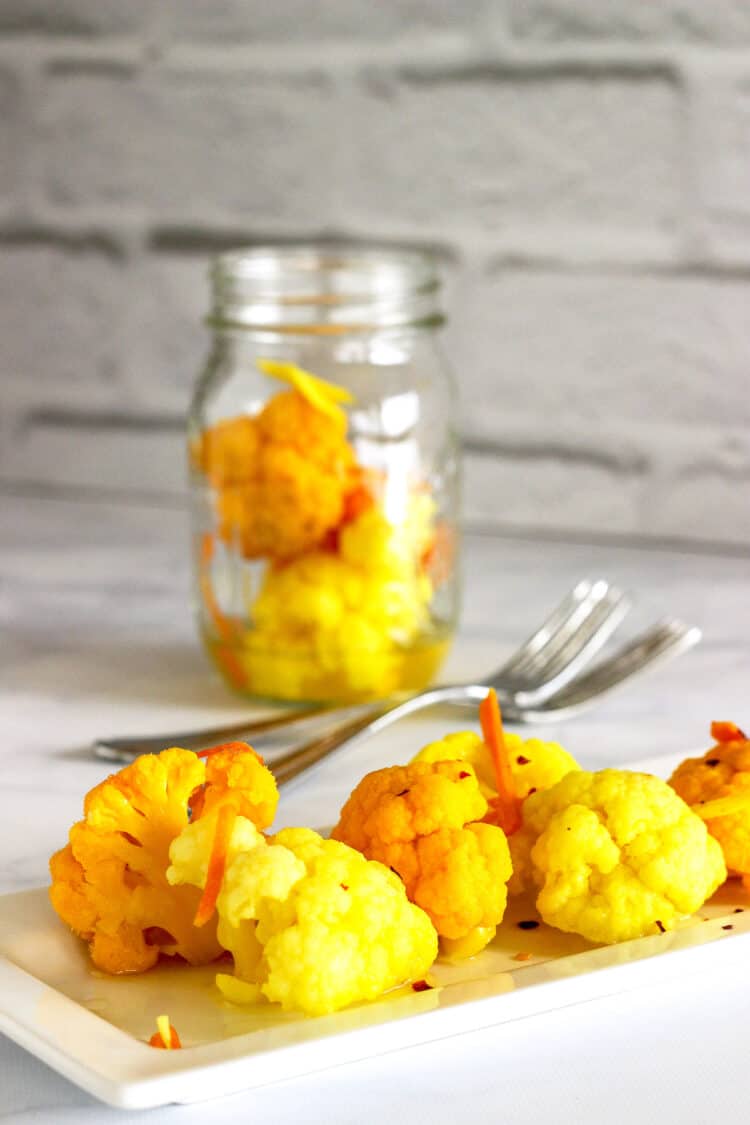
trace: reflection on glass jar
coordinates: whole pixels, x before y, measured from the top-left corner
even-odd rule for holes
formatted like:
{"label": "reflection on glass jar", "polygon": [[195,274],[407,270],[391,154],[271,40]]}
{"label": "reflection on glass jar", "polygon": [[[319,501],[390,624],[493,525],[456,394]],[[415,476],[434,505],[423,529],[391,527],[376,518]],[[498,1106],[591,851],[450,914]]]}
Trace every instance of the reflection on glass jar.
{"label": "reflection on glass jar", "polygon": [[210,655],[229,684],[242,693],[288,700],[343,701],[380,697],[426,685],[440,667],[455,627],[458,595],[458,464],[453,387],[437,345],[439,278],[429,257],[408,250],[283,246],[234,252],[219,257],[213,268],[213,347],[195,392],[189,423],[196,591],[200,629]]}

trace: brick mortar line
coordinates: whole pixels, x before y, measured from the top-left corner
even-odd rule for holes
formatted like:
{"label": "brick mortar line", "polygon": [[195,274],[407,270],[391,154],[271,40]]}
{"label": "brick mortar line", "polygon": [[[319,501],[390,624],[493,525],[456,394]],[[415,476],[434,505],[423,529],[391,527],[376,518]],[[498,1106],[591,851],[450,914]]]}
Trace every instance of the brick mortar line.
{"label": "brick mortar line", "polygon": [[[747,558],[747,542],[721,541],[706,537],[689,538],[632,533],[597,532],[591,529],[533,528],[500,520],[489,523],[486,518],[478,519],[467,517],[460,522],[463,533],[481,538],[519,539],[525,541],[600,545],[668,553],[674,552],[742,559]],[[186,511],[188,507],[188,492],[129,490],[37,482],[29,479],[8,480],[0,477],[0,498],[16,498],[47,503],[115,504],[124,507],[138,507],[148,510]]]}
{"label": "brick mortar line", "polygon": [[361,40],[317,40],[302,44],[264,43],[174,43],[130,36],[93,40],[82,37],[60,37],[0,35],[0,63],[13,63],[21,57],[32,60],[42,67],[48,64],[111,64],[162,70],[193,68],[225,73],[248,67],[283,73],[312,70],[355,72],[381,66],[398,73],[401,67],[417,75],[423,67],[426,73],[460,74],[467,67],[514,74],[537,68],[543,71],[580,68],[581,72],[610,73],[647,74],[655,69],[676,69],[684,65],[713,68],[719,65],[750,66],[750,45],[697,45],[674,42],[651,44],[628,42],[539,44],[495,37],[477,42],[468,26],[465,32],[406,34],[393,44]]}
{"label": "brick mortar line", "polygon": [[567,251],[552,240],[546,247],[534,238],[527,248],[502,234],[495,240],[479,231],[454,228],[446,242],[444,225],[438,238],[409,226],[379,229],[363,222],[347,228],[291,230],[287,221],[265,223],[262,231],[247,229],[237,217],[235,230],[227,215],[206,216],[172,227],[151,215],[133,210],[123,219],[123,207],[108,213],[91,207],[73,215],[45,207],[0,215],[0,246],[23,248],[41,247],[68,249],[73,253],[88,251],[123,260],[168,261],[184,257],[207,262],[214,254],[236,246],[263,244],[270,238],[278,242],[321,241],[332,245],[378,243],[429,249],[453,270],[473,270],[480,284],[482,277],[500,274],[556,274],[576,276],[610,276],[727,281],[750,281],[750,259],[745,263],[701,253],[693,243],[670,252],[665,246],[652,253],[618,254],[616,247],[607,255],[605,239],[599,238],[600,252],[595,256]]}
{"label": "brick mortar line", "polygon": [[[564,425],[546,429],[536,424],[530,415],[507,416],[505,434],[483,433],[475,426],[463,426],[459,434],[464,457],[479,461],[505,458],[526,461],[553,459],[570,464],[593,465],[630,475],[648,476],[685,461],[681,454],[687,449],[693,456],[691,462],[709,470],[717,468],[716,454],[724,450],[729,457],[739,457],[739,464],[724,463],[722,470],[728,475],[747,476],[750,466],[744,447],[747,431],[746,425],[729,426],[720,424],[691,426],[675,423],[657,423],[652,425],[634,420],[630,424],[602,426],[597,432],[601,440],[592,439],[590,428],[564,420]],[[186,410],[131,410],[124,404],[90,409],[57,405],[30,405],[10,409],[26,426],[35,425],[98,435],[105,431],[180,434],[184,431]],[[640,440],[643,435],[657,433],[663,438],[659,449]],[[739,439],[737,448],[726,447],[726,439]]]}

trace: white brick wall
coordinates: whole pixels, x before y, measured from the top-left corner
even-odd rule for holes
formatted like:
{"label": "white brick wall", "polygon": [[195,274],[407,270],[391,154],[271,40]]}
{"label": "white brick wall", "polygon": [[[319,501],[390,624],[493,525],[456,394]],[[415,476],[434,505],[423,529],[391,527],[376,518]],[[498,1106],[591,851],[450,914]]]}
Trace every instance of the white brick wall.
{"label": "white brick wall", "polygon": [[[610,230],[644,233],[673,232],[681,195],[679,100],[669,75],[588,73],[565,68],[481,67],[466,69],[428,71],[412,68],[404,75],[365,82],[351,109],[349,159],[352,185],[345,202],[346,211],[364,228],[372,214],[385,213],[390,221],[426,234],[449,233],[459,244],[463,233],[498,234],[514,242],[527,232],[564,229],[572,242],[578,235],[605,238]],[[365,136],[367,144],[355,144],[355,138]]]}
{"label": "white brick wall", "polygon": [[721,544],[750,544],[750,5],[744,0],[338,0],[159,0],[0,0],[0,488],[103,489],[126,500],[129,491],[178,502],[183,486],[182,422],[191,384],[205,351],[206,262],[214,251],[263,237],[369,236],[439,247],[449,267],[452,322],[445,341],[462,386],[469,519],[548,532],[682,538]]}
{"label": "white brick wall", "polygon": [[682,43],[734,45],[739,42],[750,43],[750,8],[745,0],[625,0],[510,0],[512,28],[522,37],[546,41],[565,39],[596,40],[647,40]]}

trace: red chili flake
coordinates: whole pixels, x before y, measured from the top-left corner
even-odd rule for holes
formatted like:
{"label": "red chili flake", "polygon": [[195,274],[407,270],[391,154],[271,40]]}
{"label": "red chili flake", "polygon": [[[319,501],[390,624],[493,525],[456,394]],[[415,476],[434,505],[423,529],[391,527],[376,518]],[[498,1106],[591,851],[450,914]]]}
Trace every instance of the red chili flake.
{"label": "red chili flake", "polygon": [[744,912],[744,908],[743,908],[738,907],[734,909],[733,913],[737,914],[740,913]]}
{"label": "red chili flake", "polygon": [[528,794],[529,796],[537,792],[537,787],[533,787],[529,789]]}
{"label": "red chili flake", "polygon": [[704,764],[709,767],[714,767],[720,764],[720,758],[711,758],[709,759],[705,759]]}
{"label": "red chili flake", "polygon": [[340,886],[343,890],[348,891],[349,887],[349,885],[342,883],[341,882]]}
{"label": "red chili flake", "polygon": [[666,932],[666,928],[664,925],[661,921],[657,919],[655,923],[661,933],[665,933]]}
{"label": "red chili flake", "polygon": [[539,927],[540,923],[536,920],[523,920],[517,923],[518,927],[523,930],[533,930]]}
{"label": "red chili flake", "polygon": [[423,979],[418,981],[413,982],[411,988],[416,992],[421,992],[430,990],[434,987],[425,980]]}
{"label": "red chili flake", "polygon": [[729,931],[734,929],[732,928],[734,928],[732,924],[726,924],[721,927],[723,931]]}
{"label": "red chili flake", "polygon": [[466,771],[462,771],[458,774],[459,779],[464,779],[469,777],[472,775],[468,772]]}
{"label": "red chili flake", "polygon": [[530,759],[522,755],[519,755],[516,760],[518,765],[524,765],[529,763]]}
{"label": "red chili flake", "polygon": [[534,954],[526,951],[522,951],[513,956],[513,960],[520,962],[525,962],[531,960]]}
{"label": "red chili flake", "polygon": [[410,791],[408,787],[396,794],[397,798],[405,795]]}

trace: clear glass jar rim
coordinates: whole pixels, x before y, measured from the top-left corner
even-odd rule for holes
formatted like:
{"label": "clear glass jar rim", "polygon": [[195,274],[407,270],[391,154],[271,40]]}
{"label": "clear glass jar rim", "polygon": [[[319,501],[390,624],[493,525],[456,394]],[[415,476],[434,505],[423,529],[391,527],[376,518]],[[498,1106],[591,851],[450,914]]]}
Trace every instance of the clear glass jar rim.
{"label": "clear glass jar rim", "polygon": [[211,319],[214,324],[291,331],[334,330],[351,331],[413,325],[437,325],[444,321],[439,303],[441,280],[435,259],[430,253],[410,249],[373,246],[303,243],[252,247],[223,253],[212,264],[213,306]]}

